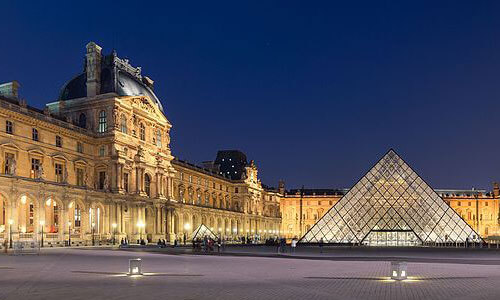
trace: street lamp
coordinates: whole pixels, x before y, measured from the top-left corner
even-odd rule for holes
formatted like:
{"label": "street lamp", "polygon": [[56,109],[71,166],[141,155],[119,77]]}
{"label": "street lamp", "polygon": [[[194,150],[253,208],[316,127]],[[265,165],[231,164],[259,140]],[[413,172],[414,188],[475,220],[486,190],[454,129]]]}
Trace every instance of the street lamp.
{"label": "street lamp", "polygon": [[118,224],[114,223],[112,224],[113,232],[113,239],[112,237],[113,241],[113,245],[115,245],[115,237],[117,225]]}
{"label": "street lamp", "polygon": [[70,248],[71,244],[71,221],[68,221],[68,245]]}
{"label": "street lamp", "polygon": [[44,247],[44,228],[45,222],[46,221],[42,220],[38,223],[41,225],[41,247]]}
{"label": "street lamp", "polygon": [[94,235],[95,229],[95,224],[96,223],[92,222],[91,226],[92,242],[93,247],[95,244],[95,239]]}
{"label": "street lamp", "polygon": [[9,224],[9,248],[13,249],[11,248],[13,247],[12,244],[13,244],[12,239],[12,228],[13,220],[11,219],[10,218],[8,222]]}

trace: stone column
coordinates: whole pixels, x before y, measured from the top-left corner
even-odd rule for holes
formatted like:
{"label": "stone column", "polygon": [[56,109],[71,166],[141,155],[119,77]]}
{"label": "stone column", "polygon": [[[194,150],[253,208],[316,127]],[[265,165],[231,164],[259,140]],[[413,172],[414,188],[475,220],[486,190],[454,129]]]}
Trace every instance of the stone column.
{"label": "stone column", "polygon": [[[58,232],[59,240],[64,243],[67,237],[69,229],[68,222],[68,209],[64,208],[61,208],[59,212],[59,225]],[[61,221],[62,218],[62,223]]]}
{"label": "stone column", "polygon": [[135,190],[137,194],[139,194],[141,190],[140,187],[140,171],[139,167],[136,167],[136,183]]}

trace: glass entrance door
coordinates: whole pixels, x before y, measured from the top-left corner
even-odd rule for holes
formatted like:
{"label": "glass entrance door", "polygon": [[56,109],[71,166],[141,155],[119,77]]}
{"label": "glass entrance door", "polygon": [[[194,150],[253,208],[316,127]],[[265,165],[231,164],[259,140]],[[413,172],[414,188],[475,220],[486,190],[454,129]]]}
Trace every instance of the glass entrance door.
{"label": "glass entrance door", "polygon": [[372,230],[364,240],[363,244],[371,246],[416,246],[420,244],[420,241],[417,237],[413,231],[380,231]]}

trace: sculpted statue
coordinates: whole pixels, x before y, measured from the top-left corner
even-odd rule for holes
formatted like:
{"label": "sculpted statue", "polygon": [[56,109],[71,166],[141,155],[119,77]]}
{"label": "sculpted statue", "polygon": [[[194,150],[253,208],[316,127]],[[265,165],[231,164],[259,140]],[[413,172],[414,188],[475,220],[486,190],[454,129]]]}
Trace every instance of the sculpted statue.
{"label": "sculpted statue", "polygon": [[105,191],[109,190],[109,177],[107,173],[106,174],[104,180],[103,188]]}
{"label": "sculpted statue", "polygon": [[68,172],[66,164],[64,167],[63,180],[63,182],[66,183],[68,182]]}
{"label": "sculpted statue", "polygon": [[85,172],[84,183],[85,186],[88,187],[89,187],[89,172]]}
{"label": "sculpted statue", "polygon": [[39,174],[38,178],[43,179],[44,174],[44,170],[42,165],[40,165],[39,170],[38,169]]}
{"label": "sculpted statue", "polygon": [[144,151],[142,147],[142,146],[139,145],[137,152],[137,155],[140,157],[144,157]]}
{"label": "sculpted statue", "polygon": [[15,159],[13,158],[11,158],[9,164],[9,170],[8,170],[10,175],[15,175],[16,173],[17,163]]}

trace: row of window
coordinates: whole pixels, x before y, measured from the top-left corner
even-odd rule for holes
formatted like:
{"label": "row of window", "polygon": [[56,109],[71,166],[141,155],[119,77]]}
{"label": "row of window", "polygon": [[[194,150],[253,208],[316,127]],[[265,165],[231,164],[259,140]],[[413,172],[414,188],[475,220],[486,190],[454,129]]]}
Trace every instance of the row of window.
{"label": "row of window", "polygon": [[[184,173],[180,172],[179,174],[181,182],[185,180],[184,175]],[[193,176],[191,175],[188,176],[188,181],[189,183],[193,183]],[[209,180],[207,179],[204,180],[204,184],[207,188],[209,185]],[[202,185],[202,181],[201,178],[197,178],[197,183],[198,185]],[[214,182],[212,182],[212,188],[216,189],[216,183]],[[223,186],[224,185],[220,184],[218,186],[221,191],[223,190]],[[238,193],[239,191],[238,187],[235,187],[234,190],[235,193]],[[229,188],[227,185],[225,188],[226,193],[227,192],[229,192]]]}
{"label": "row of window", "polygon": [[[35,128],[32,128],[32,140],[35,141],[39,141],[40,139],[39,131]],[[12,122],[7,120],[6,123],[6,132],[9,134],[13,134],[13,124]],[[55,144],[58,148],[63,146],[63,140],[61,136],[57,135],[56,135],[55,140]],[[77,145],[76,150],[79,154],[84,152],[84,147],[82,142],[77,142]],[[105,150],[106,150],[105,146],[101,146],[99,149],[99,156],[105,156]]]}
{"label": "row of window", "polygon": [[[457,206],[462,206],[461,202],[459,201],[457,201]],[[468,203],[468,206],[472,206],[472,202],[470,200]],[[488,202],[486,200],[484,203],[484,206],[488,206]]]}

